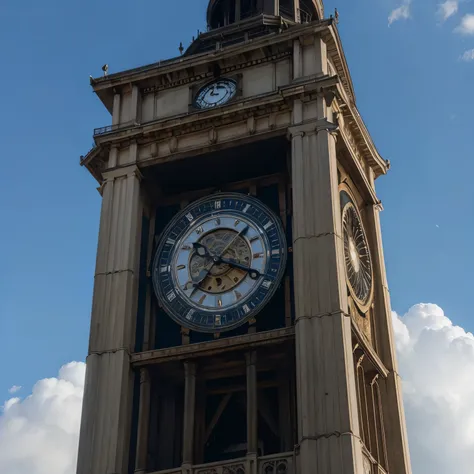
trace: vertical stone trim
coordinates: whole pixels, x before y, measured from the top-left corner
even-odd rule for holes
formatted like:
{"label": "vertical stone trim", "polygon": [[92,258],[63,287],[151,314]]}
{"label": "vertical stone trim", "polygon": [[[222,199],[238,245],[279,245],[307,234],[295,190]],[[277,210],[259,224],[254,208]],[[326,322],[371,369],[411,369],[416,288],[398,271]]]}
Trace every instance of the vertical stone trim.
{"label": "vertical stone trim", "polygon": [[387,379],[380,383],[380,387],[384,418],[386,422],[386,437],[389,472],[394,472],[402,474],[411,474],[411,466],[402,395],[401,380],[398,374],[398,367],[396,357],[394,336],[392,322],[390,298],[387,281],[383,249],[380,219],[380,212],[382,208],[380,204],[366,207],[367,227],[374,269],[374,318],[376,322],[376,330],[377,346],[380,358],[389,371]]}
{"label": "vertical stone trim", "polygon": [[[295,39],[293,42],[293,79],[297,79],[301,77],[303,73],[302,54],[302,47],[301,43],[299,39]],[[299,16],[299,0],[295,0],[295,18],[298,13]]]}
{"label": "vertical stone trim", "polygon": [[352,349],[351,323],[347,313],[347,300],[343,262],[343,242],[341,236],[341,221],[337,177],[337,166],[334,136],[324,130],[323,121],[289,128],[292,144],[293,239],[296,333],[296,350],[299,462],[301,474],[357,474],[362,472],[362,446],[360,440],[356,388]]}
{"label": "vertical stone trim", "polygon": [[138,424],[137,447],[136,451],[135,474],[144,474],[147,470],[148,444],[150,409],[150,375],[148,369],[145,367],[140,369],[140,396],[139,405]]}
{"label": "vertical stone trim", "polygon": [[113,125],[118,125],[120,122],[120,113],[121,101],[121,97],[119,93],[115,93],[114,96],[113,103],[112,124]]}
{"label": "vertical stone trim", "polygon": [[193,465],[194,441],[194,423],[195,419],[196,389],[196,362],[184,361],[185,381],[184,406],[183,441],[183,468],[188,469]]}
{"label": "vertical stone trim", "polygon": [[140,117],[139,117],[141,105],[140,102],[141,101],[140,90],[138,86],[136,85],[132,85],[131,105],[130,118],[131,121],[139,122],[140,121]]}
{"label": "vertical stone trim", "polygon": [[141,223],[140,173],[135,165],[104,174],[105,182],[104,186],[91,320],[91,327],[79,446],[77,474],[126,473],[128,464],[134,379],[130,364],[130,354],[134,346],[137,306],[138,276]]}

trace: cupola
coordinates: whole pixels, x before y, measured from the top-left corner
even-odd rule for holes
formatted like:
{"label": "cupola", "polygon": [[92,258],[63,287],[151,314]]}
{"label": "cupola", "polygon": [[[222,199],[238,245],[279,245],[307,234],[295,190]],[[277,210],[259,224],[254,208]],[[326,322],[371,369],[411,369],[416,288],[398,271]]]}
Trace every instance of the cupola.
{"label": "cupola", "polygon": [[322,0],[210,0],[207,11],[207,23],[210,30],[227,26],[260,15],[279,16],[291,22],[298,23],[306,23],[323,18],[323,9]]}
{"label": "cupola", "polygon": [[220,49],[261,36],[280,31],[296,24],[313,22],[323,19],[323,5],[322,0],[210,0],[207,9],[207,32],[199,33],[198,36],[186,50],[185,55],[207,52]]}

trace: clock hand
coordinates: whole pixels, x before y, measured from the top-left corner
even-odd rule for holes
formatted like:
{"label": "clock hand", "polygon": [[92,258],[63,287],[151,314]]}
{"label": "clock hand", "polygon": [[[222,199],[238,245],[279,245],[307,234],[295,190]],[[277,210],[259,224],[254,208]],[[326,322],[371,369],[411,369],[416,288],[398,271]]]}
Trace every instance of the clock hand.
{"label": "clock hand", "polygon": [[200,272],[197,277],[192,280],[195,288],[199,286],[202,281],[207,277],[214,264],[218,262],[220,260],[216,257],[213,257],[211,264],[206,267],[202,270]]}
{"label": "clock hand", "polygon": [[[239,237],[245,235],[249,228],[248,224],[247,226],[242,229],[232,240],[220,253],[219,255],[209,255],[212,259],[211,264],[204,268],[194,280],[193,278],[193,283],[195,287],[199,286],[202,281],[207,277],[214,264],[222,262],[222,257],[227,251],[234,243]],[[204,247],[205,250],[207,250],[202,244],[196,243],[198,248]]]}
{"label": "clock hand", "polygon": [[249,229],[249,227],[248,225],[238,233],[226,247],[222,250],[218,256],[219,260],[222,258],[222,257],[236,241],[238,238],[245,235]]}
{"label": "clock hand", "polygon": [[212,259],[212,256],[209,251],[207,247],[200,243],[194,241],[193,246],[197,254],[202,257],[211,257]]}
{"label": "clock hand", "polygon": [[220,258],[220,262],[227,264],[228,264],[234,267],[242,270],[247,271],[251,279],[256,280],[262,275],[260,272],[247,266],[243,265],[236,261],[232,259]]}

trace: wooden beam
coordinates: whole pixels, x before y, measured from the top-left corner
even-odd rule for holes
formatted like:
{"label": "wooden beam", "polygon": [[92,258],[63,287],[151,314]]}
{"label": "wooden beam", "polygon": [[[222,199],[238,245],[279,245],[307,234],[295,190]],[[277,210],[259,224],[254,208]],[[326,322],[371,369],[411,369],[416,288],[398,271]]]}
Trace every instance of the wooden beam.
{"label": "wooden beam", "polygon": [[233,393],[229,393],[224,396],[216,410],[207,429],[206,428],[206,433],[204,437],[204,446],[208,440],[219,420],[221,416],[228,404]]}
{"label": "wooden beam", "polygon": [[275,436],[279,437],[279,433],[278,424],[272,415],[269,407],[270,405],[265,394],[264,390],[259,390],[258,399],[259,397],[260,402],[258,405],[258,410],[261,414],[263,418],[271,430],[275,435]]}
{"label": "wooden beam", "polygon": [[294,340],[294,327],[289,327],[276,330],[261,332],[253,334],[249,334],[202,343],[193,344],[132,354],[131,360],[134,366],[138,366],[167,363],[173,361],[202,357],[207,357],[223,353],[239,350],[248,350],[270,345],[282,344],[288,341]]}
{"label": "wooden beam", "polygon": [[246,353],[247,373],[247,456],[257,456],[258,452],[258,426],[257,422],[258,417],[257,410],[257,370],[256,366],[257,362],[257,354],[254,350]]}
{"label": "wooden beam", "polygon": [[[226,386],[208,390],[208,394],[216,394],[229,393],[244,392],[247,388],[243,385],[236,385]],[[269,381],[259,382],[258,385],[258,389],[274,387],[277,387],[277,381],[267,380]]]}
{"label": "wooden beam", "polygon": [[182,463],[183,467],[187,468],[193,465],[194,443],[195,402],[196,376],[196,363],[188,361],[184,363],[185,373],[184,413],[183,434],[183,452]]}
{"label": "wooden beam", "polygon": [[150,376],[147,367],[140,368],[140,394],[139,403],[138,426],[135,467],[135,474],[144,474],[147,470],[147,462],[149,439],[150,400]]}

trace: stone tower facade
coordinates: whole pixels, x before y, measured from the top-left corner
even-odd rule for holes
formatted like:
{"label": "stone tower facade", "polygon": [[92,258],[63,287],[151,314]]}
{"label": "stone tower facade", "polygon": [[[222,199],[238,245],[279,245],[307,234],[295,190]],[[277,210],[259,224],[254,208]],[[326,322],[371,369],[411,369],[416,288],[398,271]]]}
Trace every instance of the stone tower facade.
{"label": "stone tower facade", "polygon": [[396,362],[379,217],[382,207],[375,190],[375,180],[390,168],[380,156],[358,112],[352,83],[337,27],[337,18],[325,18],[321,0],[210,0],[207,12],[208,26],[179,57],[91,80],[93,89],[112,116],[112,124],[94,131],[95,146],[80,161],[98,181],[102,205],[77,474],[407,474],[411,473],[399,377]]}

